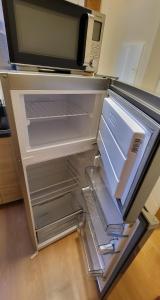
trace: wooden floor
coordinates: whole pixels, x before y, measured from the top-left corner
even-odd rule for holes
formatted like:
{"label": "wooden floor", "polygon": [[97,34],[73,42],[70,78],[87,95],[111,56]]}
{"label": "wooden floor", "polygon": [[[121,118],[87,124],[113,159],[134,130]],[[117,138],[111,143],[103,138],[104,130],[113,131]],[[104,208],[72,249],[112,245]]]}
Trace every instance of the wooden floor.
{"label": "wooden floor", "polygon": [[[22,203],[0,209],[0,296],[0,300],[98,300],[98,296],[95,283],[92,279],[85,275],[85,271],[80,252],[77,234],[75,233],[41,251],[37,257],[30,259],[32,253],[32,249],[26,225],[26,221],[24,211],[23,204]],[[149,240],[129,269],[107,299],[110,300],[154,300],[160,293],[160,231],[157,230]]]}

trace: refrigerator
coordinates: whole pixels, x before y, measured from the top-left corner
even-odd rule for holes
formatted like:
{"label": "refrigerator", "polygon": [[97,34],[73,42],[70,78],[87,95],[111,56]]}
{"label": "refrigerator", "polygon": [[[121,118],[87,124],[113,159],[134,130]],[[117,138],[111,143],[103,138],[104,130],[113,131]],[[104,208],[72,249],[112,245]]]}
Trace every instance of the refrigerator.
{"label": "refrigerator", "polygon": [[124,272],[155,228],[159,226],[158,220],[146,209],[145,204],[149,195],[159,176],[160,156],[160,99],[154,95],[108,77],[96,77],[26,72],[15,72],[0,73],[1,81],[14,142],[14,146],[18,169],[24,200],[30,234],[35,252],[77,230],[79,234],[82,255],[88,274],[95,279],[99,293],[101,299],[108,294],[123,272]]}

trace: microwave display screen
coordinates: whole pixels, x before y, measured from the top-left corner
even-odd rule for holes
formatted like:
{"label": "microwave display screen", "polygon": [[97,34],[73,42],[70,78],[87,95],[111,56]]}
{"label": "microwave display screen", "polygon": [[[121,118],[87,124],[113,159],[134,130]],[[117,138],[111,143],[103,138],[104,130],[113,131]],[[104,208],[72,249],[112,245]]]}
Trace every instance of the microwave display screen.
{"label": "microwave display screen", "polygon": [[69,15],[66,16],[65,14],[36,5],[31,4],[24,1],[18,0],[14,1],[15,16],[17,36],[18,48],[21,53],[26,53],[46,56],[50,57],[68,59],[72,60],[76,60],[77,56],[78,46],[79,24],[79,18]]}
{"label": "microwave display screen", "polygon": [[94,22],[93,34],[92,39],[94,41],[98,41],[96,42],[100,41],[101,32],[102,24],[101,22],[95,21]]}

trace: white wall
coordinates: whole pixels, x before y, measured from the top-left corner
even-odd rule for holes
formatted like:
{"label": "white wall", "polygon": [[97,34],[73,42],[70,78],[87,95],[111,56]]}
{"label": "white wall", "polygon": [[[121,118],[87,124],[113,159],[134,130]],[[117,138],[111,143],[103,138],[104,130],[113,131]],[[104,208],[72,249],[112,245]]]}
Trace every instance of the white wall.
{"label": "white wall", "polygon": [[160,96],[160,69],[159,65],[160,53],[160,24],[155,38],[150,57],[149,62],[145,71],[145,72],[141,86],[145,89],[146,89],[152,92],[153,93],[158,93]]}
{"label": "white wall", "polygon": [[141,59],[136,77],[136,84],[139,85],[141,84],[150,56],[152,50],[152,46],[154,41],[160,20],[160,0],[118,0],[102,0],[101,11],[106,14],[106,22],[102,47],[101,56],[99,67],[99,74],[106,74],[117,75],[117,66],[119,54],[121,50],[123,43],[126,42],[132,43],[133,42],[145,42],[144,50]]}

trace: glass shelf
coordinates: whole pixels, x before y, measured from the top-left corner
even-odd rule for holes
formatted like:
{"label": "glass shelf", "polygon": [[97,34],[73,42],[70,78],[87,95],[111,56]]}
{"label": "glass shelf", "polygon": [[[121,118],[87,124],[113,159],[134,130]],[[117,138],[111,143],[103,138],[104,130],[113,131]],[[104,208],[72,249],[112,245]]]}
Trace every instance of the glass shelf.
{"label": "glass shelf", "polygon": [[41,102],[43,101],[38,102],[34,102],[26,103],[26,109],[27,119],[31,121],[29,122],[36,121],[40,121],[48,119],[61,118],[71,117],[75,116],[85,116],[90,114],[86,111],[81,108],[81,107],[74,103],[71,104],[70,101],[68,104],[67,102],[63,100],[64,101],[47,101]]}

